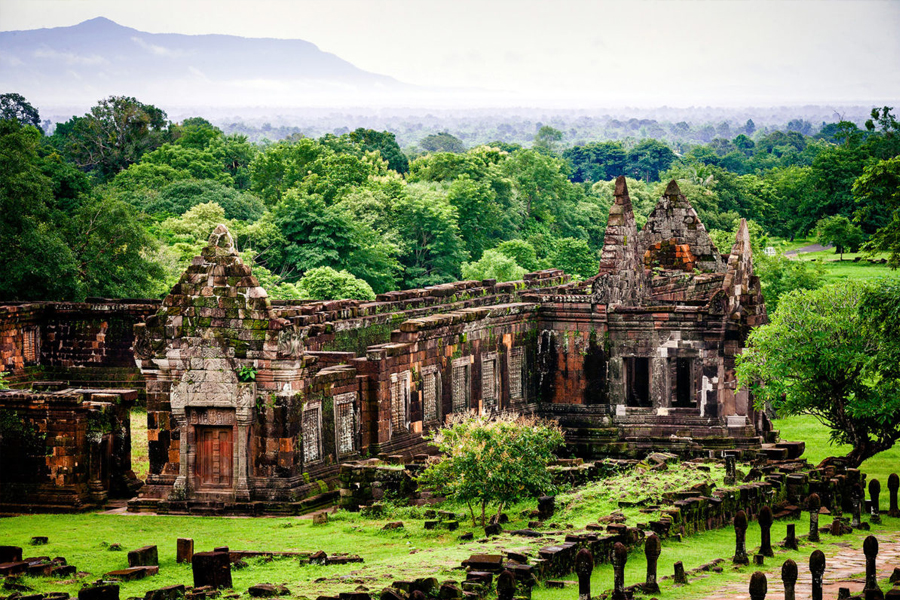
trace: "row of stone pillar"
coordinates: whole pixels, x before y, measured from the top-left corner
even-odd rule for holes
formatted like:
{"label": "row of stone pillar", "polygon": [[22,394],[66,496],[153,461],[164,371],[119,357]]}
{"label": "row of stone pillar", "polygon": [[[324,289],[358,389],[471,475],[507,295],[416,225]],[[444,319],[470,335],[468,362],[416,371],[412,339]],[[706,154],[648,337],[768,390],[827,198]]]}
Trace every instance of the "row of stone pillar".
{"label": "row of stone pillar", "polygon": [[[878,552],[878,541],[875,537],[870,535],[864,540],[863,549],[866,560],[866,574],[863,594],[866,599],[900,600],[900,590],[895,589],[883,594],[877,583],[876,560]],[[809,565],[812,583],[812,600],[823,600],[823,582],[826,565],[826,558],[823,552],[816,549],[810,556]],[[795,587],[798,577],[798,566],[793,560],[787,559],[782,566],[781,577],[784,588],[784,600],[796,600]],[[749,586],[749,593],[752,600],[765,600],[767,593],[768,582],[765,574],[758,571],[751,575]],[[838,595],[839,599],[850,597],[849,589],[841,588]]]}

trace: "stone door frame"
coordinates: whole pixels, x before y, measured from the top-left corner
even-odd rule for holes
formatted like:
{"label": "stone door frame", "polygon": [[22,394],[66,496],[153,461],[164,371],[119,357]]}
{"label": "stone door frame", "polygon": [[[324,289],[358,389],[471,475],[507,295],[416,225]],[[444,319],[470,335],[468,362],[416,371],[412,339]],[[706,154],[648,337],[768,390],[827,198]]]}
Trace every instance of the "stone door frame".
{"label": "stone door frame", "polygon": [[[235,382],[233,387],[227,385],[230,393],[211,395],[172,394],[171,401],[172,414],[178,424],[180,439],[179,450],[180,454],[179,473],[174,483],[172,495],[173,499],[191,499],[197,494],[224,495],[233,500],[250,500],[248,451],[249,447],[249,437],[253,418],[254,399],[256,395],[256,383],[241,383]],[[200,489],[195,470],[197,457],[196,436],[196,425],[213,425],[217,423],[205,423],[193,422],[200,420],[199,410],[219,409],[220,412],[206,414],[222,414],[230,410],[233,415],[234,438],[233,447],[233,473],[231,490]]]}

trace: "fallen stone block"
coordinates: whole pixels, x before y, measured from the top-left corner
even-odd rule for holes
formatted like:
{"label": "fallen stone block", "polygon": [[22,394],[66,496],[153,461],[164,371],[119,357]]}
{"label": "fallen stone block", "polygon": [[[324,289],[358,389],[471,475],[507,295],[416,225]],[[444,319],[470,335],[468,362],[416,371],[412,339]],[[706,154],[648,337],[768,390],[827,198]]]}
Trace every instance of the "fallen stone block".
{"label": "fallen stone block", "polygon": [[15,546],[0,546],[0,564],[7,563],[22,562],[22,548]]}
{"label": "fallen stone block", "polygon": [[46,545],[48,542],[48,537],[44,536],[33,536],[31,539],[31,545]]}
{"label": "fallen stone block", "polygon": [[143,600],[177,600],[185,596],[185,585],[173,585],[146,592]]}
{"label": "fallen stone block", "polygon": [[20,574],[26,572],[29,566],[28,562],[19,560],[21,561],[9,562],[0,564],[0,576],[7,576]]}
{"label": "fallen stone block", "polygon": [[106,573],[104,577],[109,580],[126,582],[139,580],[159,573],[159,567],[155,566],[140,566],[138,567],[131,567],[127,569],[118,570]]}
{"label": "fallen stone block", "polygon": [[114,584],[109,584],[84,588],[78,592],[78,600],[119,600],[119,586]]}
{"label": "fallen stone block", "polygon": [[255,597],[267,598],[272,597],[289,595],[290,591],[283,585],[262,584],[257,584],[248,588],[248,592],[250,596]]}

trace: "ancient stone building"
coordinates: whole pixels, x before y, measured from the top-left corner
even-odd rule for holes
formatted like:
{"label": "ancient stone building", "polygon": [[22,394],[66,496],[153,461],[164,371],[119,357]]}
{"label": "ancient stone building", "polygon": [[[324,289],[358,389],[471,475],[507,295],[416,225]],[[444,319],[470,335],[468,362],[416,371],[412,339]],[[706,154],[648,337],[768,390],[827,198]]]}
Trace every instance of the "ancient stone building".
{"label": "ancient stone building", "polygon": [[[752,265],[747,227],[743,222],[729,255],[720,255],[687,199],[672,181],[643,229],[638,232],[624,178],[618,179],[597,276],[575,283],[558,269],[528,274],[521,282],[467,281],[379,295],[376,301],[284,302],[270,300],[236,252],[229,232],[221,225],[162,303],[61,305],[49,303],[0,310],[0,355],[22,386],[38,376],[27,365],[47,366],[61,380],[83,382],[82,372],[122,369],[118,349],[131,345],[140,376],[119,371],[107,381],[119,387],[130,379],[146,396],[150,446],[150,476],[131,510],[293,513],[334,500],[334,479],[340,463],[369,455],[413,454],[424,450],[422,432],[438,426],[449,412],[510,410],[557,419],[567,431],[567,453],[585,456],[636,455],[657,448],[702,455],[727,449],[752,452],[760,443],[755,411],[746,391],[735,391],[734,362],[751,327],[765,322],[766,314]],[[84,319],[103,308],[106,326],[71,327],[61,313]],[[133,333],[109,327],[107,321],[120,317],[134,323]]]}

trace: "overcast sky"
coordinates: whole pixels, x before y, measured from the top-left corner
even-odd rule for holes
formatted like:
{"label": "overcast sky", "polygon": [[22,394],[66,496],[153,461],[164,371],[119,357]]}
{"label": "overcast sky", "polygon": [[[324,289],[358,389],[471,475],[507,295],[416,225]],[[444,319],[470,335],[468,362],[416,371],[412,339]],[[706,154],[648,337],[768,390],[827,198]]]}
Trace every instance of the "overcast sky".
{"label": "overcast sky", "polygon": [[747,105],[780,103],[889,102],[900,98],[900,1],[774,1],[429,0],[0,0],[0,31],[65,26],[100,16],[149,33],[218,33],[254,37],[301,38],[366,69],[417,85],[479,88],[540,100],[578,102],[601,98],[602,104],[671,105]]}

